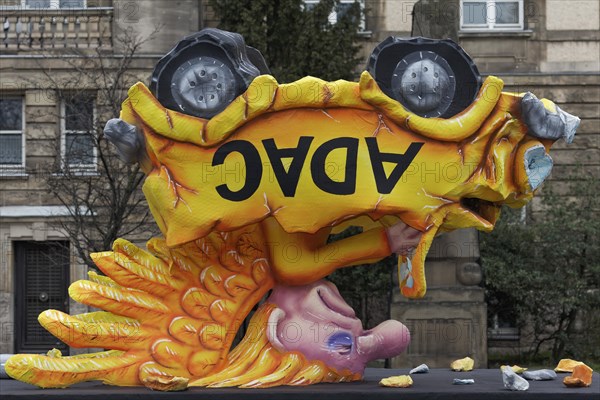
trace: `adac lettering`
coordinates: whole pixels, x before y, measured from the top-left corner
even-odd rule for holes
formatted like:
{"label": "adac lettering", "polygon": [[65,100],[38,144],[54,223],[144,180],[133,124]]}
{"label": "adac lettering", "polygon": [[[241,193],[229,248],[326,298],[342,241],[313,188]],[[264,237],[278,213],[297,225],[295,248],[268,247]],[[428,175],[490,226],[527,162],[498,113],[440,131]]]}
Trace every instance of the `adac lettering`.
{"label": "adac lettering", "polygon": [[[324,192],[337,195],[350,195],[356,193],[357,163],[360,139],[351,137],[339,137],[323,143],[316,148],[310,160],[307,162],[309,151],[314,138],[310,136],[300,136],[297,147],[287,148],[278,148],[275,139],[263,139],[262,143],[280,188],[285,197],[294,197],[303,168],[310,168],[311,177],[315,185]],[[244,140],[233,140],[219,147],[213,156],[212,167],[224,164],[228,155],[235,152],[241,155],[245,163],[246,176],[243,186],[235,191],[231,190],[226,183],[216,186],[216,190],[222,198],[232,201],[244,201],[254,194],[260,185],[263,174],[263,161],[258,150],[252,142]],[[404,153],[391,153],[383,151],[379,146],[376,138],[364,138],[366,143],[377,190],[380,194],[389,194],[417,155],[424,143],[420,142],[412,142]],[[346,161],[344,167],[344,181],[338,181],[331,179],[326,172],[326,159],[331,152],[338,149],[346,150]],[[384,162],[396,164],[388,177],[383,167]],[[282,159],[290,158],[291,162],[286,172]]]}

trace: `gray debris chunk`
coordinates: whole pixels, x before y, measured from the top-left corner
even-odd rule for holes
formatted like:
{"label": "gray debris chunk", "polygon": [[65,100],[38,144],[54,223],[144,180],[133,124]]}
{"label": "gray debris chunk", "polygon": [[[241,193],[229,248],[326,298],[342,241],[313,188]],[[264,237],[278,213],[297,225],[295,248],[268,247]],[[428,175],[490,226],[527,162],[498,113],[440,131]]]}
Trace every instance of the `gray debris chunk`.
{"label": "gray debris chunk", "polygon": [[453,378],[453,385],[466,385],[473,384],[475,383],[474,379],[459,379],[455,378],[454,380]]}
{"label": "gray debris chunk", "polygon": [[422,364],[410,370],[409,374],[422,374],[427,373],[429,372],[429,368],[426,364]]}
{"label": "gray debris chunk", "polygon": [[528,91],[523,97],[521,103],[522,112],[524,121],[528,127],[531,135],[537,138],[543,139],[556,140],[562,137],[567,143],[571,143],[581,122],[579,118],[564,111],[560,107],[556,106],[556,112],[552,112],[545,108],[544,104],[537,97]]}
{"label": "gray debris chunk", "polygon": [[548,369],[541,369],[543,370],[528,371],[524,371],[522,375],[525,379],[539,381],[552,380],[556,379],[557,375],[555,371]]}
{"label": "gray debris chunk", "polygon": [[529,389],[529,382],[515,373],[510,366],[502,366],[501,368],[504,387],[510,390],[519,391],[525,391]]}
{"label": "gray debris chunk", "polygon": [[118,118],[114,118],[107,122],[104,129],[104,135],[112,144],[116,146],[118,154],[121,160],[128,164],[132,164],[140,161],[145,151],[144,139],[141,133],[136,126],[130,124]]}

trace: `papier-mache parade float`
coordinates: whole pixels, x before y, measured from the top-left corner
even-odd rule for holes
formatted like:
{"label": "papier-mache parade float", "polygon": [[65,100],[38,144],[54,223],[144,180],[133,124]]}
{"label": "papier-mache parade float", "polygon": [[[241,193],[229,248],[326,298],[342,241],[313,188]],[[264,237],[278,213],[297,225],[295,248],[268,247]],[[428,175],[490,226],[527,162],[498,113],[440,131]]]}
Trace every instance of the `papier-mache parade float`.
{"label": "papier-mache parade float", "polygon": [[[144,250],[120,238],[110,251],[91,254],[102,275],[90,271],[88,280],[73,282],[68,291],[73,300],[101,310],[74,316],[51,309],[40,314],[39,323],[71,347],[107,349],[100,352],[64,357],[57,350],[44,355],[18,354],[9,359],[5,368],[10,377],[45,388],[64,387],[90,379],[121,386],[143,385],[158,390],[181,390],[192,386],[257,388],[361,380],[367,361],[399,355],[409,345],[410,333],[400,321],[389,320],[367,331],[334,285],[324,279],[338,268],[374,262],[398,252],[400,291],[406,297],[418,299],[426,294],[424,263],[430,245],[437,234],[461,228],[493,229],[503,205],[523,207],[551,170],[550,146],[561,137],[571,143],[580,120],[550,102],[530,94],[502,93],[503,81],[490,75],[483,81],[470,57],[452,40],[388,38],[374,50],[358,82],[327,82],[311,76],[289,84],[280,84],[272,77],[260,52],[246,45],[239,34],[206,28],[182,41],[157,64],[149,87],[140,82],[130,88],[119,117],[106,123],[105,134],[126,161],[139,163],[146,175],[143,192],[163,236],[151,239]],[[328,237],[351,226],[362,227],[362,233],[329,243]],[[231,348],[241,324],[259,302],[241,342]],[[441,171],[437,177],[422,171]]]}

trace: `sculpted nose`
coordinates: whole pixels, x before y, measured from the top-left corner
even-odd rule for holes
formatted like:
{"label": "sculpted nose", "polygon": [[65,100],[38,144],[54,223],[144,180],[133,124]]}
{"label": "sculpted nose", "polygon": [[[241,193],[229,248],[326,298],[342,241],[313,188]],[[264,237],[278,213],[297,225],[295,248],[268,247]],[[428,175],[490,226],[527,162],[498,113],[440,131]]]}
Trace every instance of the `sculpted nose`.
{"label": "sculpted nose", "polygon": [[407,348],[410,341],[410,334],[406,326],[395,320],[387,320],[357,338],[357,350],[359,354],[369,360],[392,357],[396,356],[402,352]]}

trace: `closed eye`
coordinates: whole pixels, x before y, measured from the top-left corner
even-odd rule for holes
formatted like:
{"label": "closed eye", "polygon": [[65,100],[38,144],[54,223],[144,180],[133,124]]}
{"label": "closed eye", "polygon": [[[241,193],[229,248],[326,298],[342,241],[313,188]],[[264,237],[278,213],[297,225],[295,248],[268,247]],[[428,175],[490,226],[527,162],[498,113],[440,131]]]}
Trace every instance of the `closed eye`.
{"label": "closed eye", "polygon": [[345,355],[350,354],[351,350],[352,352],[352,345],[337,344],[334,346],[329,348],[332,350],[342,355]]}

